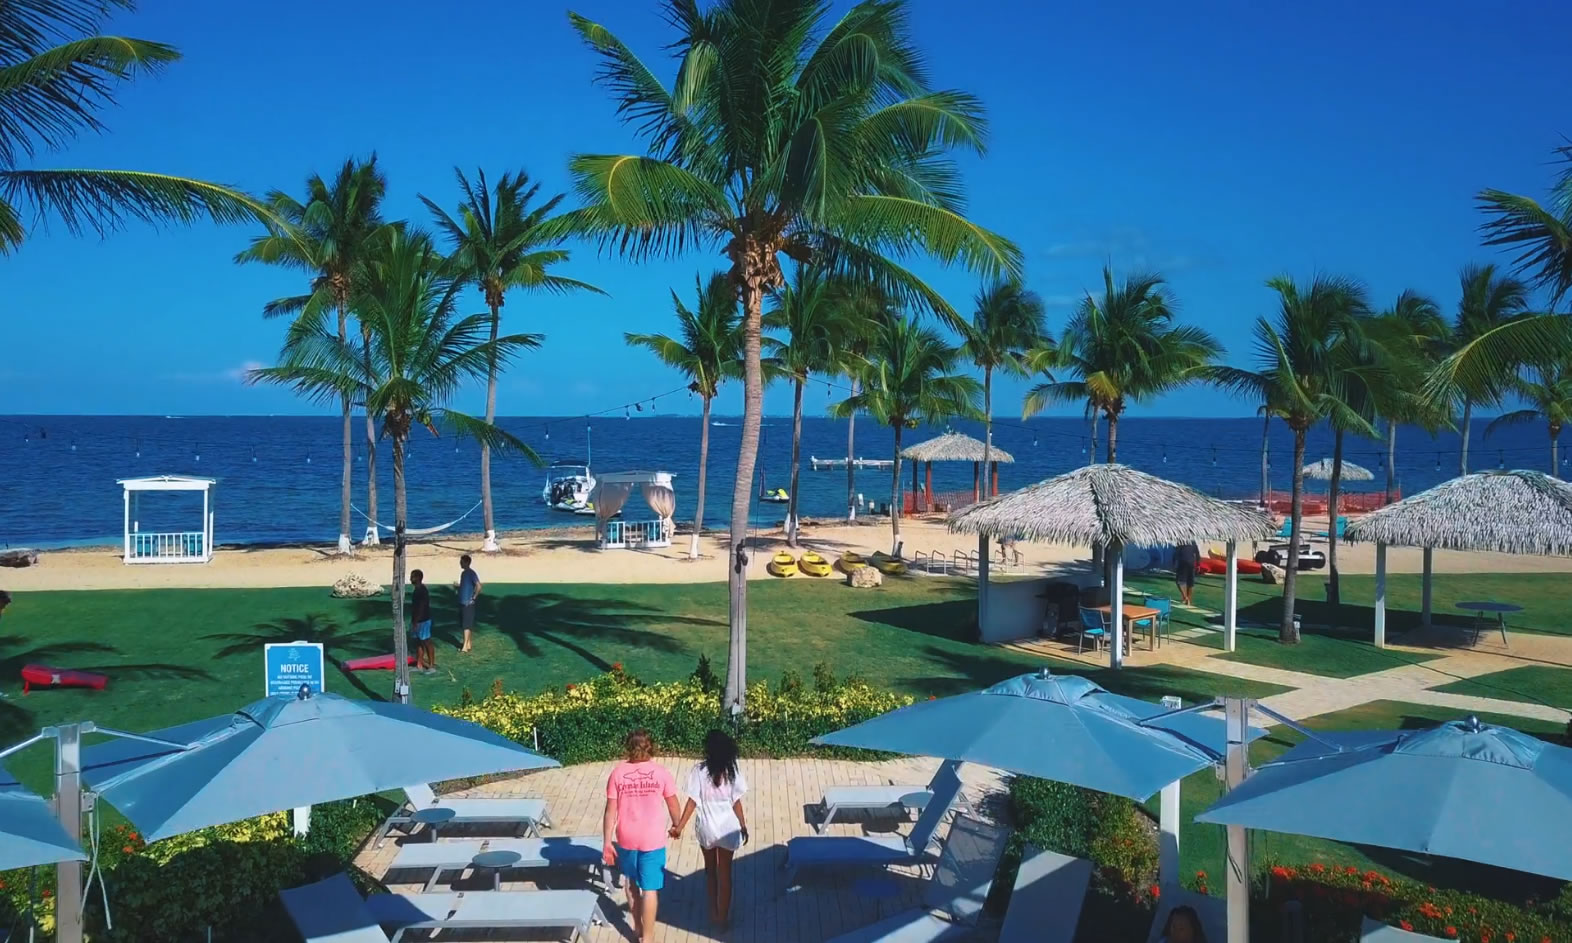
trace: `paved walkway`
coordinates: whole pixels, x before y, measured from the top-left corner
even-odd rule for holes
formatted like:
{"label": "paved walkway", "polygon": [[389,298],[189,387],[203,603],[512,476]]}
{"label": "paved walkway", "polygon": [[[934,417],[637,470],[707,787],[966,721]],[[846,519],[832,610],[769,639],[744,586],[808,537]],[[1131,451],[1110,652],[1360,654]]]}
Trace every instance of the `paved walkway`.
{"label": "paved walkway", "polygon": [[[743,760],[742,773],[755,789],[744,801],[751,840],[734,862],[735,888],[730,931],[722,933],[710,926],[701,854],[690,825],[684,837],[669,849],[667,888],[661,893],[658,943],[698,943],[702,941],[820,941],[921,904],[921,883],[914,869],[894,869],[891,897],[874,900],[844,876],[803,874],[801,887],[787,891],[782,870],[787,839],[815,834],[816,808],[826,786],[848,784],[927,783],[939,761],[915,758],[869,763],[804,758],[785,760]],[[473,789],[463,795],[532,796],[545,798],[554,826],[543,835],[599,835],[609,763],[592,763],[534,773]],[[961,770],[968,807],[981,817],[996,822],[1005,812],[1002,777],[992,770],[965,763]],[[591,943],[633,940],[623,892],[613,890],[600,901],[605,923],[588,935]],[[380,848],[365,848],[355,863],[376,878],[385,875],[401,841],[425,841],[418,833],[408,839],[391,838]],[[905,819],[889,817],[829,826],[824,834],[855,835],[908,829]],[[665,757],[661,760],[681,784],[694,761]],[[550,886],[583,886],[575,876],[554,874]],[[505,881],[504,890],[525,890],[540,886],[531,881]],[[487,936],[488,940],[543,939],[547,937],[509,935]],[[393,891],[418,891],[418,884],[391,884]],[[460,829],[448,828],[443,836],[465,837]],[[479,886],[464,879],[459,888]]]}

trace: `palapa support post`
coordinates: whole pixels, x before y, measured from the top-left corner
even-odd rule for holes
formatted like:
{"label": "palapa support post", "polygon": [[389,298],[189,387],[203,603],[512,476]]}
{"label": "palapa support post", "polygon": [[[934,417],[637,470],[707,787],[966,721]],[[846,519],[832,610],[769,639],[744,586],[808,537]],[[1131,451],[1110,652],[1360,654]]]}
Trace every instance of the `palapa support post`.
{"label": "palapa support post", "polygon": [[981,637],[987,638],[986,628],[988,624],[989,610],[990,537],[986,534],[979,534],[978,583],[978,628]]}
{"label": "palapa support post", "polygon": [[990,464],[990,470],[991,486],[990,495],[997,495],[999,490],[998,473],[998,462],[993,460]]}
{"label": "palapa support post", "polygon": [[925,502],[928,509],[931,510],[933,506],[933,465],[932,460],[925,462]]}
{"label": "palapa support post", "polygon": [[1238,546],[1236,541],[1229,540],[1226,544],[1225,598],[1224,605],[1224,651],[1234,652],[1236,643],[1238,596]]}
{"label": "palapa support post", "polygon": [[1386,648],[1386,543],[1377,541],[1375,551],[1375,595],[1373,624],[1374,622],[1374,645],[1378,648]]}
{"label": "palapa support post", "polygon": [[1427,546],[1423,548],[1421,626],[1427,628],[1432,625],[1432,587],[1433,565],[1433,548]]}
{"label": "palapa support post", "polygon": [[919,509],[918,497],[919,481],[919,462],[913,460],[912,465],[912,479],[911,483],[912,499],[911,513],[915,515]]}
{"label": "palapa support post", "polygon": [[[1226,943],[1249,943],[1250,903],[1249,897],[1251,870],[1247,830],[1240,826],[1226,826],[1226,856],[1225,866],[1227,925]],[[1227,747],[1224,764],[1225,780],[1230,790],[1242,784],[1249,773],[1247,750],[1249,735],[1249,719],[1251,700],[1229,697],[1225,702],[1225,714]]]}

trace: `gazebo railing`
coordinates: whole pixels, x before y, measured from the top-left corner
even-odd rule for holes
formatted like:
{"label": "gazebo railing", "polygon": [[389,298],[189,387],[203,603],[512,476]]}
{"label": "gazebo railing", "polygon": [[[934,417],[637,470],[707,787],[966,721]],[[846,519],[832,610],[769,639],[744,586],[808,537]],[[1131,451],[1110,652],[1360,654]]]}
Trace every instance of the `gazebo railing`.
{"label": "gazebo railing", "polygon": [[200,560],[206,558],[205,535],[200,531],[190,532],[137,532],[130,534],[130,560],[136,560]]}
{"label": "gazebo railing", "polygon": [[668,518],[643,521],[633,521],[613,520],[605,522],[604,537],[600,545],[606,549],[616,549],[632,547],[655,548],[671,546],[672,523]]}

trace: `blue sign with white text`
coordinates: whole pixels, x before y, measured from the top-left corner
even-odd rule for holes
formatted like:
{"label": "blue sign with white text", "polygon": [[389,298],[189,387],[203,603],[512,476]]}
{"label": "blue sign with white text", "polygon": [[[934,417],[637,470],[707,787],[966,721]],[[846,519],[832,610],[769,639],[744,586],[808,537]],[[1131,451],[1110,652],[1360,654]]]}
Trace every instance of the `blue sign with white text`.
{"label": "blue sign with white text", "polygon": [[303,686],[312,694],[321,693],[325,690],[324,653],[322,644],[299,641],[290,643],[272,643],[264,645],[265,667],[265,694],[269,697],[281,695],[298,696]]}

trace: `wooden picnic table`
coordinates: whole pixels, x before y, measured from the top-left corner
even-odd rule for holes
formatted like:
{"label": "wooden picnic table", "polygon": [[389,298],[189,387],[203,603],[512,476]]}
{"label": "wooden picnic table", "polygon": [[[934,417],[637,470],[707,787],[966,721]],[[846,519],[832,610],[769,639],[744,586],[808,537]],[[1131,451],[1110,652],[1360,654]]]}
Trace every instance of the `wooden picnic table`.
{"label": "wooden picnic table", "polygon": [[[1135,624],[1144,619],[1148,624],[1148,632],[1149,650],[1155,650],[1155,646],[1158,618],[1161,614],[1160,610],[1148,607],[1125,604],[1122,608],[1122,615],[1126,625],[1126,640],[1134,633]],[[1105,616],[1105,623],[1112,618],[1112,605],[1101,605],[1094,608]]]}

